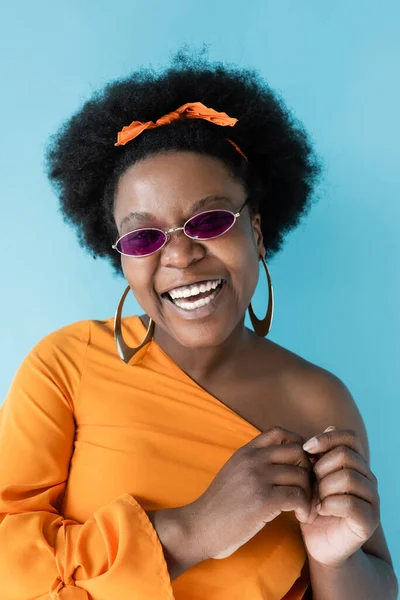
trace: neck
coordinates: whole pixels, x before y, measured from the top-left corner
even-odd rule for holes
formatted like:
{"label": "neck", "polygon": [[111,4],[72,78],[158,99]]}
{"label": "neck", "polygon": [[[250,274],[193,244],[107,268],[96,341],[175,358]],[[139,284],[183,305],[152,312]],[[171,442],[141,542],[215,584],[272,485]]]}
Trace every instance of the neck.
{"label": "neck", "polygon": [[[167,333],[160,327],[155,326],[154,339],[163,351],[187,374],[196,381],[208,381],[219,378],[231,377],[233,364],[237,364],[237,360],[243,361],[245,356],[249,357],[251,352],[255,347],[258,341],[258,336],[252,331],[245,327],[243,318],[227,338],[219,346],[192,348],[188,349]],[[141,315],[140,319],[147,329],[150,318],[146,315]]]}

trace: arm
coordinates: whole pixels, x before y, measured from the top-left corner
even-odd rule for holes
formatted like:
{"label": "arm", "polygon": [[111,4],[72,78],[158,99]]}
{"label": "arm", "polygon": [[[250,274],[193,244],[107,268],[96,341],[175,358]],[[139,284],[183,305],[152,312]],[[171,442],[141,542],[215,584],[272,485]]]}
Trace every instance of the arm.
{"label": "arm", "polygon": [[310,557],[309,561],[310,567],[310,574],[313,600],[353,600],[360,597],[364,600],[398,600],[398,583],[392,567],[382,559],[366,553],[360,548],[355,554],[351,556],[343,566],[335,568],[329,568],[317,563]]}
{"label": "arm", "polygon": [[71,600],[122,598],[135,596],[136,600],[172,600],[173,594],[167,567],[159,539],[144,510],[130,494],[125,493],[108,504],[97,509],[91,517],[82,523],[64,517],[59,511],[69,474],[69,465],[73,451],[75,434],[74,401],[84,366],[85,355],[89,342],[89,321],[71,325],[47,336],[28,354],[15,375],[6,398],[0,410],[0,549],[0,564],[1,600],[25,600],[29,598],[63,598],[66,593]]}
{"label": "arm", "polygon": [[[316,600],[332,600],[338,598],[342,600],[361,598],[365,600],[398,600],[398,582],[381,523],[371,537],[338,568],[323,566],[309,556],[312,587],[312,597]],[[368,436],[363,419],[356,403],[349,390],[341,380],[326,370],[318,368],[312,370],[312,379],[307,378],[308,397],[313,408],[309,415],[315,431],[321,432],[330,424],[335,424],[338,428],[354,430],[362,444],[366,461],[370,466],[370,452]]]}

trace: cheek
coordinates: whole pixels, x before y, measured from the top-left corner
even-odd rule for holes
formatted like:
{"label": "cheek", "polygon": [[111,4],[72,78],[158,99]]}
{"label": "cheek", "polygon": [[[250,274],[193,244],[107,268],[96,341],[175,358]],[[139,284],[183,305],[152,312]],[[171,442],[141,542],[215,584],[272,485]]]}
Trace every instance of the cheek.
{"label": "cheek", "polygon": [[253,296],[257,283],[259,275],[259,255],[256,243],[253,236],[253,233],[250,229],[240,245],[241,251],[238,255],[240,257],[240,261],[239,265],[243,280],[244,293],[246,297],[246,301],[250,302],[252,296]]}
{"label": "cheek", "polygon": [[121,265],[125,278],[130,286],[135,296],[139,302],[149,296],[149,292],[152,288],[153,274],[152,261],[146,258],[140,259],[131,259],[128,257],[122,256]]}
{"label": "cheek", "polygon": [[221,261],[225,266],[227,271],[230,275],[234,292],[237,296],[239,304],[244,307],[248,306],[254,293],[257,283],[259,275],[259,269],[257,248],[250,237],[246,236],[242,236],[240,240],[236,239],[232,244],[224,247],[224,252],[222,252],[222,247],[218,255]]}
{"label": "cheek", "polygon": [[241,269],[242,279],[242,288],[243,298],[245,301],[246,306],[249,304],[254,293],[256,288],[259,275],[259,268],[257,258],[257,254],[253,252],[249,252],[246,256],[244,261],[240,265]]}

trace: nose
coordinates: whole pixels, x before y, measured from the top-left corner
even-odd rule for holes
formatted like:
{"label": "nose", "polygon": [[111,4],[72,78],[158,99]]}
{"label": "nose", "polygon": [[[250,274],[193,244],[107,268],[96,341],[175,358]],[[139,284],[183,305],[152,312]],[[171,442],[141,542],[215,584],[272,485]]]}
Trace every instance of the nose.
{"label": "nose", "polygon": [[162,266],[180,268],[185,268],[197,260],[199,260],[204,257],[205,249],[201,242],[197,241],[186,236],[182,230],[169,233],[169,238],[165,245],[161,250],[161,256],[160,261]]}

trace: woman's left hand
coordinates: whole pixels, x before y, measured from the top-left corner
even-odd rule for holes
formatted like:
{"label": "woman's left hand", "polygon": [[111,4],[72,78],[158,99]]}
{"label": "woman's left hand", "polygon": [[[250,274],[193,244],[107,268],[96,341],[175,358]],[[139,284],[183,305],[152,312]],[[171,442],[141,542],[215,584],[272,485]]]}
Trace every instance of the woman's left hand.
{"label": "woman's left hand", "polygon": [[[315,479],[310,515],[307,523],[299,522],[308,555],[321,564],[334,567],[341,566],[370,538],[380,524],[380,503],[377,480],[364,458],[361,444],[353,430],[339,430],[331,426],[321,434],[316,436],[317,444],[313,449],[306,450],[313,464]],[[317,511],[317,505],[321,501],[321,507]]]}

